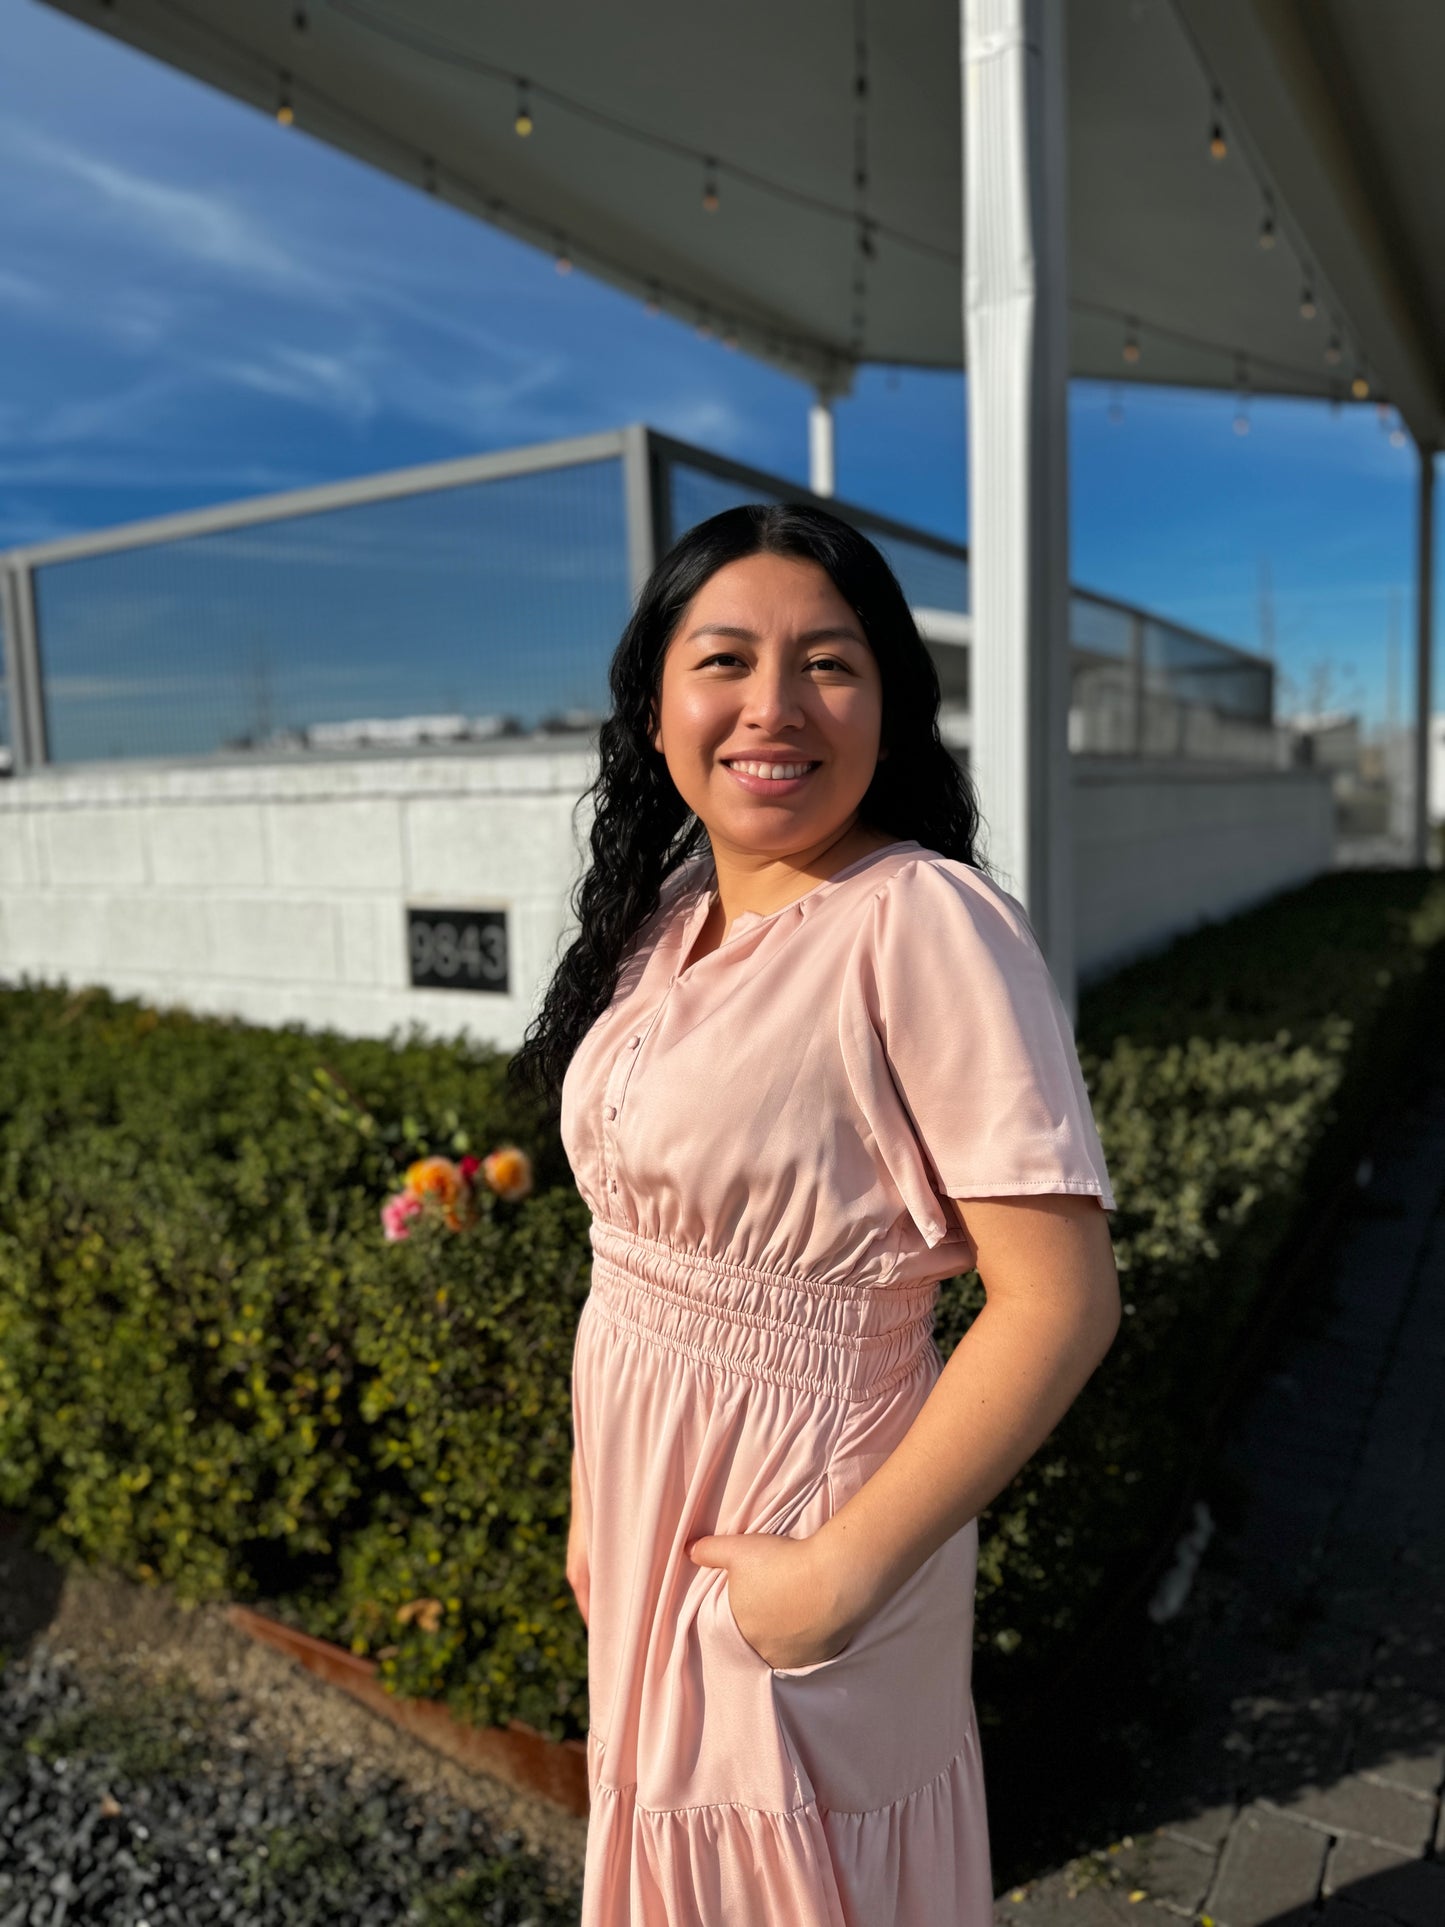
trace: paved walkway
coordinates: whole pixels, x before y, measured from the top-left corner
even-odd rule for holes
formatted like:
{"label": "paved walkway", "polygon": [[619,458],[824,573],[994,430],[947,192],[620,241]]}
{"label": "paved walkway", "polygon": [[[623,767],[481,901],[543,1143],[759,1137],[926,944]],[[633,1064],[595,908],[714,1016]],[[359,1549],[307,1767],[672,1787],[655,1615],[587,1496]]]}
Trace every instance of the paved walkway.
{"label": "paved walkway", "polygon": [[[1108,1813],[1097,1847],[996,1900],[996,1927],[1090,1927],[1127,1919],[1135,1927],[1178,1927],[1181,1921],[1245,1927],[1445,1927],[1445,1173],[1445,1067],[1423,1096],[1380,1135],[1370,1176],[1345,1214],[1312,1327],[1289,1332],[1203,1493],[1218,1523],[1184,1609],[1162,1627],[1139,1619],[1137,1678],[1119,1684],[1119,1700],[1143,1708],[1123,1736],[1100,1729],[1100,1774],[1116,1782],[1091,1813]],[[1059,1821],[1060,1837],[1080,1837],[1073,1821]]]}

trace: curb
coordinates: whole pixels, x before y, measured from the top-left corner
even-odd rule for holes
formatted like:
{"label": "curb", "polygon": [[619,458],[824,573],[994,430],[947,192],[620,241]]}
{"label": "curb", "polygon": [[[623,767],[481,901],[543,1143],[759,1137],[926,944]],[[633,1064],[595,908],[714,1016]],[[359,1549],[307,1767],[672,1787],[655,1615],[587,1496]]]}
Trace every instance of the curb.
{"label": "curb", "polygon": [[486,1773],[522,1791],[545,1798],[575,1817],[586,1817],[589,1811],[586,1743],[575,1738],[556,1742],[516,1719],[505,1727],[479,1728],[458,1720],[441,1701],[394,1696],[381,1684],[377,1663],[238,1604],[226,1608],[227,1621],[240,1631],[286,1655],[315,1676],[347,1693],[374,1713],[470,1770]]}

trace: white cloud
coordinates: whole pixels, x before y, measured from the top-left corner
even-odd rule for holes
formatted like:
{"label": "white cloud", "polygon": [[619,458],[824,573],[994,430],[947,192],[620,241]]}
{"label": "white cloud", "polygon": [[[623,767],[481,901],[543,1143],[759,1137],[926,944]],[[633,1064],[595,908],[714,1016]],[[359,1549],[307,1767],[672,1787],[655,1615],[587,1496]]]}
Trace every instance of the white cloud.
{"label": "white cloud", "polygon": [[0,146],[57,176],[67,178],[99,197],[109,213],[158,246],[254,282],[333,293],[329,284],[276,240],[276,236],[231,200],[215,191],[174,186],[13,123],[0,129]]}

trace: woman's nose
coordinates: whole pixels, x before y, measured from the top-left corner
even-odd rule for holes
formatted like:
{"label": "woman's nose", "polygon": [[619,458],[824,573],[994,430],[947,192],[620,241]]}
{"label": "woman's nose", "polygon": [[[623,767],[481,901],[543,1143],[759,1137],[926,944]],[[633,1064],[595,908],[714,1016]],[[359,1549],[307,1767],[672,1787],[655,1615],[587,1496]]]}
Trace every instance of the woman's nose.
{"label": "woman's nose", "polygon": [[788,676],[784,670],[758,669],[748,680],[744,705],[744,717],[771,727],[783,722],[800,722],[805,713],[797,693],[792,687]]}

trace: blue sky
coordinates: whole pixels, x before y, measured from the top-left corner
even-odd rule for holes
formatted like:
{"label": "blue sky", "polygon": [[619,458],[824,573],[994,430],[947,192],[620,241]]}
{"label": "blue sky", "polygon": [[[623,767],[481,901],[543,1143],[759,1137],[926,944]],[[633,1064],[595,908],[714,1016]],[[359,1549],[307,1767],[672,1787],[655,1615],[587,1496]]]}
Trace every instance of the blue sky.
{"label": "blue sky", "polygon": [[[806,387],[588,279],[440,204],[29,0],[0,1],[0,539],[0,548],[187,507],[640,420],[791,477],[806,476]],[[1073,579],[1251,647],[1259,646],[1261,564],[1269,566],[1283,693],[1361,704],[1372,721],[1383,716],[1390,593],[1398,596],[1401,701],[1409,712],[1416,457],[1392,445],[1373,409],[1255,400],[1247,436],[1234,433],[1234,398],[1076,383],[1071,401]],[[966,540],[964,383],[953,375],[867,369],[838,411],[839,494]]]}

